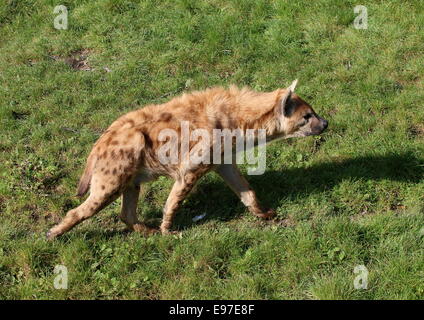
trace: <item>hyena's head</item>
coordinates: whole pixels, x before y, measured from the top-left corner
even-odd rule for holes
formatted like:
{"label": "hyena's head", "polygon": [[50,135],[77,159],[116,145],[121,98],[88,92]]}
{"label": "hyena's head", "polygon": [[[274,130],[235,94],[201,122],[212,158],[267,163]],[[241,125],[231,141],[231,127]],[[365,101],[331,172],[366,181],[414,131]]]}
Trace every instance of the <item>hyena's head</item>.
{"label": "hyena's head", "polygon": [[328,121],[322,118],[317,114],[315,112],[310,105],[299,97],[294,91],[297,84],[297,79],[286,89],[282,90],[281,101],[279,106],[277,106],[277,116],[279,123],[280,133],[284,138],[301,137],[312,135],[319,135],[328,127]]}

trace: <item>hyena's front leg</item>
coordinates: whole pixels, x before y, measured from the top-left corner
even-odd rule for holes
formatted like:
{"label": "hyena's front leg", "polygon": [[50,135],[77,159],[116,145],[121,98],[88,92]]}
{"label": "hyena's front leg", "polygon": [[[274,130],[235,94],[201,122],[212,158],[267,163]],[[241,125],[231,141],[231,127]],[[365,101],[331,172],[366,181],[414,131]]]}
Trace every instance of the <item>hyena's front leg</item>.
{"label": "hyena's front leg", "polygon": [[157,232],[157,229],[150,228],[145,225],[139,221],[136,214],[136,210],[138,202],[140,190],[140,186],[136,184],[132,183],[123,191],[122,206],[120,219],[127,225],[128,229],[148,235]]}
{"label": "hyena's front leg", "polygon": [[249,210],[250,212],[259,217],[265,219],[271,218],[276,214],[272,209],[266,210],[263,209],[258,200],[255,193],[251,188],[247,181],[240,172],[235,164],[223,164],[218,166],[215,170],[224,180],[228,185],[238,196],[243,203]]}
{"label": "hyena's front leg", "polygon": [[176,180],[169,195],[164,208],[163,220],[160,229],[163,234],[169,234],[173,219],[178,208],[181,203],[188,194],[192,189],[199,177],[195,174],[189,173],[183,178]]}

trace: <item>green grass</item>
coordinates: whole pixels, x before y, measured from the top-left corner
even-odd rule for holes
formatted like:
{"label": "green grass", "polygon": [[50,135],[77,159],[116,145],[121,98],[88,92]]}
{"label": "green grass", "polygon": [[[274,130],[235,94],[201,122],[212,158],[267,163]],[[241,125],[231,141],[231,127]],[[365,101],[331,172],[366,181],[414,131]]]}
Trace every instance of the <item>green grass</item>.
{"label": "green grass", "polygon": [[[101,0],[54,1],[4,0],[0,5],[0,299],[162,299],[166,298],[237,299],[424,299],[424,225],[424,81],[424,2],[420,0],[362,1],[369,9],[368,30],[356,30],[353,26],[355,1],[327,0],[316,1],[214,0],[147,1]],[[73,195],[88,152],[102,131],[121,114],[149,103],[161,103],[186,90],[201,89],[216,85],[248,85],[257,90],[271,90],[289,85],[296,78],[300,79],[298,90],[330,124],[328,131],[320,137],[272,143],[267,149],[267,170],[264,175],[248,177],[263,203],[277,210],[279,218],[289,220],[289,226],[259,221],[252,216],[217,176],[209,173],[179,211],[175,228],[183,231],[182,237],[156,235],[149,238],[126,232],[118,219],[120,200],[56,241],[46,242],[43,234],[70,209],[81,202]],[[144,186],[138,212],[143,220],[157,225],[160,220],[162,207],[172,184],[169,179],[163,178]],[[70,14],[68,30],[55,30],[53,8],[59,4],[67,5]],[[68,290],[54,290],[54,266],[64,264],[69,270]],[[90,72],[73,69],[65,59],[87,49]],[[358,291],[353,285],[356,265],[365,265],[369,272],[368,289]],[[207,212],[206,219],[193,223],[192,217]]]}

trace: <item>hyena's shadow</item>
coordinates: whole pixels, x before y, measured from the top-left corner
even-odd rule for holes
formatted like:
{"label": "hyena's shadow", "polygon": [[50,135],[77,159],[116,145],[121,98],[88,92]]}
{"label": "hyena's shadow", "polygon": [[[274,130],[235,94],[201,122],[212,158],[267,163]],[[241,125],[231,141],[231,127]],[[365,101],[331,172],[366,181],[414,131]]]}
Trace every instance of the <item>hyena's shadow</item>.
{"label": "hyena's shadow", "polygon": [[[420,159],[409,153],[403,154],[393,154],[382,156],[364,156],[332,162],[328,162],[306,168],[283,169],[279,171],[269,170],[262,175],[254,176],[246,176],[262,203],[266,207],[277,208],[282,202],[311,194],[324,192],[333,188],[345,180],[383,180],[417,183],[424,177],[424,158]],[[208,178],[200,182],[196,192],[190,195],[187,202],[180,208],[180,212],[177,216],[174,223],[174,229],[179,230],[190,228],[197,224],[213,220],[228,221],[234,219],[247,211],[235,194],[230,190],[220,178]],[[196,222],[192,220],[195,216],[205,214],[204,218]]]}

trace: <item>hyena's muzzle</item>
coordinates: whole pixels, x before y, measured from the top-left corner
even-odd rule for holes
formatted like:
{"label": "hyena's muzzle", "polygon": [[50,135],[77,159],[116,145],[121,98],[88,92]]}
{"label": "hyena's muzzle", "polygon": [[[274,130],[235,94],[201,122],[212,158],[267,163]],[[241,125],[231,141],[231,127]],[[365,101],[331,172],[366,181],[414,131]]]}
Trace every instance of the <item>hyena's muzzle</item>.
{"label": "hyena's muzzle", "polygon": [[310,135],[318,135],[324,132],[325,130],[328,126],[328,121],[323,118],[319,117],[321,116],[316,115],[316,120],[311,123],[311,130]]}

